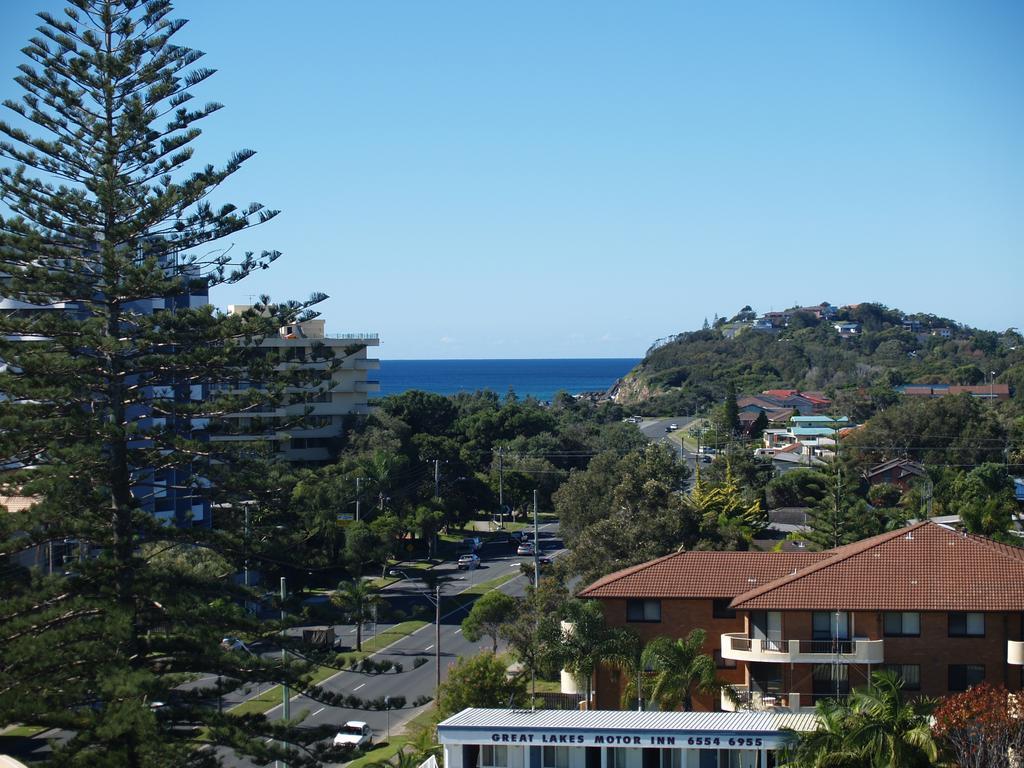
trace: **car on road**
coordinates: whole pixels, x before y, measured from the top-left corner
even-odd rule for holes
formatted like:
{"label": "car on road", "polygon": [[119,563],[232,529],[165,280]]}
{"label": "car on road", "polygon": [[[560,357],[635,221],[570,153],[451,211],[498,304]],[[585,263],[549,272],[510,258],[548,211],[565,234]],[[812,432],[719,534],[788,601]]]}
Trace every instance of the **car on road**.
{"label": "car on road", "polygon": [[462,544],[463,548],[467,548],[472,552],[478,552],[482,547],[482,540],[478,537],[467,537],[463,539]]}
{"label": "car on road", "polygon": [[549,565],[553,562],[551,556],[541,554],[536,557],[537,562],[541,565]]}
{"label": "car on road", "polygon": [[471,553],[472,554],[465,554],[459,557],[457,564],[458,569],[472,570],[479,567],[481,560],[479,556]]}
{"label": "car on road", "polygon": [[530,556],[534,555],[535,551],[535,546],[532,542],[528,541],[524,541],[517,549],[517,555],[524,556]]}
{"label": "car on road", "polygon": [[677,423],[671,423],[668,428],[672,431],[678,430],[679,427]]}
{"label": "car on road", "polygon": [[370,727],[366,722],[360,721],[348,721],[343,725],[341,729],[334,738],[333,743],[335,747],[345,746],[360,747],[369,746],[372,742],[372,731]]}
{"label": "car on road", "polygon": [[703,463],[711,463],[713,459],[712,455],[704,454],[699,454],[696,459]]}
{"label": "car on road", "polygon": [[240,651],[244,653],[253,654],[253,652],[245,642],[235,637],[229,637],[231,636],[223,638],[220,644],[222,649],[230,651]]}

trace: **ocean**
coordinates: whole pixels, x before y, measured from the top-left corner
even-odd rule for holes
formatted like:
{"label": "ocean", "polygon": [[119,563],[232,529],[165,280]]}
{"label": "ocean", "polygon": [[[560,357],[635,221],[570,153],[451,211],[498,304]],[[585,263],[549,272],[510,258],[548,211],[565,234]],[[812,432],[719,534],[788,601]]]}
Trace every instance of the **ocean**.
{"label": "ocean", "polygon": [[382,360],[378,378],[381,386],[378,398],[414,389],[445,395],[489,389],[503,396],[511,387],[519,397],[532,396],[543,401],[550,401],[558,391],[564,390],[572,394],[606,390],[635,366],[640,359],[510,359],[430,360]]}

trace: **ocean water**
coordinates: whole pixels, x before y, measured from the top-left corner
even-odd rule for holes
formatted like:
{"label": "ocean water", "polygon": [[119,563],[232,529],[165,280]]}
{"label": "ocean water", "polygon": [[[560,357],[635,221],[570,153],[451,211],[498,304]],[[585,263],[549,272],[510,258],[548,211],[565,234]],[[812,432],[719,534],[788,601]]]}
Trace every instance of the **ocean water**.
{"label": "ocean water", "polygon": [[594,391],[605,391],[637,364],[639,359],[602,358],[598,359],[551,359],[513,360],[491,359],[455,360],[382,360],[378,376],[381,386],[378,398],[414,389],[445,395],[489,389],[503,396],[511,387],[519,397],[533,396],[542,401],[550,401],[560,389],[573,394]]}

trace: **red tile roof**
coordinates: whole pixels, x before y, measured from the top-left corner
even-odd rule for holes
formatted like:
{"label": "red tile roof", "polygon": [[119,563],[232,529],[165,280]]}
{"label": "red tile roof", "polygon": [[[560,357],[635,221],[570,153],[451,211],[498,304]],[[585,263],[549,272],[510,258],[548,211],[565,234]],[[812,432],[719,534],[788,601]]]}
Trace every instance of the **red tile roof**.
{"label": "red tile roof", "polygon": [[733,599],[733,607],[750,610],[1010,611],[1024,611],[1024,549],[1005,545],[981,537],[959,533],[928,521],[829,551],[830,556],[796,572],[751,590]]}
{"label": "red tile roof", "polygon": [[718,598],[734,596],[732,607],[744,610],[945,611],[1024,612],[1024,549],[999,543],[983,537],[964,534],[929,521],[923,522],[825,552],[728,552],[694,551],[677,553],[609,574],[579,592],[580,598]]}
{"label": "red tile roof", "polygon": [[732,597],[748,591],[753,586],[770,582],[830,556],[824,552],[753,552],[688,551],[673,554],[610,574],[596,581],[578,593],[579,597],[596,598],[658,597],[663,598],[716,598]]}
{"label": "red tile roof", "polygon": [[798,390],[794,389],[776,389],[772,390],[764,390],[761,394],[771,397],[780,398],[786,398],[791,396],[800,394]]}

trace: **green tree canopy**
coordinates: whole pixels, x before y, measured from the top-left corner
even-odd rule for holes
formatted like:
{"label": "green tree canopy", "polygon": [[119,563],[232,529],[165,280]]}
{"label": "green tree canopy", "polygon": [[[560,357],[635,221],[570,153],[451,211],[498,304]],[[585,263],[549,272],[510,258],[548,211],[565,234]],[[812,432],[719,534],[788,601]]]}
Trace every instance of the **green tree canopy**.
{"label": "green tree canopy", "polygon": [[526,682],[521,676],[509,677],[505,664],[492,653],[486,652],[467,658],[459,658],[449,670],[447,678],[439,689],[439,716],[444,718],[470,707],[506,708],[515,704],[524,705],[526,700]]}
{"label": "green tree canopy", "polygon": [[464,637],[471,642],[476,642],[485,637],[490,637],[492,641],[492,653],[497,653],[498,642],[502,626],[515,618],[518,607],[516,599],[496,589],[486,593],[474,602],[472,608],[461,624]]}

